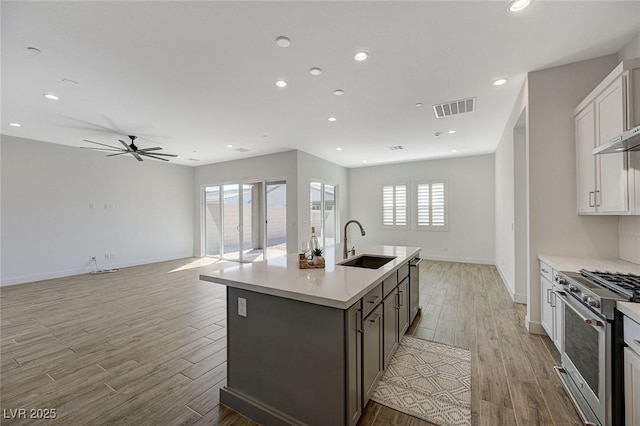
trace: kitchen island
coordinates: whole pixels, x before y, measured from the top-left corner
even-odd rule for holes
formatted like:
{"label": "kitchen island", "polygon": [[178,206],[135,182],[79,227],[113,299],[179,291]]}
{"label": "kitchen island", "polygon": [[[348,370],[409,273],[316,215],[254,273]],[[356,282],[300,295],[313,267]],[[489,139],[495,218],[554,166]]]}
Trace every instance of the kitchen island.
{"label": "kitchen island", "polygon": [[409,306],[409,286],[410,262],[421,250],[415,247],[385,246],[358,247],[361,254],[393,257],[391,261],[376,269],[342,266],[342,246],[326,248],[326,269],[298,269],[298,254],[238,266],[200,275],[201,280],[227,285],[227,386],[221,390],[220,398],[222,403],[262,424],[327,424],[336,425],[355,424],[412,318]]}

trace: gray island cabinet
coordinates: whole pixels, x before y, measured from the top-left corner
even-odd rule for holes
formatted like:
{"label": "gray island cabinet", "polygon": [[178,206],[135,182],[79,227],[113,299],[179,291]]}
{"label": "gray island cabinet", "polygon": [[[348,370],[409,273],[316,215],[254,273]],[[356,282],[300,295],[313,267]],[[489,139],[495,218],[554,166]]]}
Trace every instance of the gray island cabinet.
{"label": "gray island cabinet", "polygon": [[220,392],[220,402],[262,424],[355,425],[410,322],[409,263],[421,250],[415,247],[383,246],[359,247],[360,253],[395,257],[392,261],[377,269],[341,266],[341,246],[326,249],[326,269],[298,269],[296,254],[238,266],[200,275],[201,280],[227,285],[227,384]]}

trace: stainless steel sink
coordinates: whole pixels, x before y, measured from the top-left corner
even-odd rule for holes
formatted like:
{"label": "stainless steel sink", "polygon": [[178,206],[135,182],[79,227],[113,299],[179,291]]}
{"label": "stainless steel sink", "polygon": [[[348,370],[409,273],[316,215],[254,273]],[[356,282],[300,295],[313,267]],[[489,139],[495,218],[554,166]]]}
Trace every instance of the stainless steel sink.
{"label": "stainless steel sink", "polygon": [[337,264],[339,265],[355,267],[373,269],[377,269],[391,261],[397,257],[388,256],[368,255],[365,254],[349,260]]}

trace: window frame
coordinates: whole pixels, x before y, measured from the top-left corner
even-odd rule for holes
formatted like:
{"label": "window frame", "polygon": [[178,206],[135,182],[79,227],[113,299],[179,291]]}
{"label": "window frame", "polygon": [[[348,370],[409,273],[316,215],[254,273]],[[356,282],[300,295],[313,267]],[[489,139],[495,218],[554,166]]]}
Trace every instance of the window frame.
{"label": "window frame", "polygon": [[[449,182],[445,179],[434,179],[430,180],[419,181],[415,183],[414,191],[415,199],[414,211],[415,215],[414,230],[421,231],[444,232],[449,231],[449,212],[450,208],[449,197]],[[440,183],[444,185],[444,226],[438,226],[432,225],[432,213],[429,214],[430,224],[428,225],[421,225],[418,223],[419,211],[420,206],[419,205],[418,190],[421,185],[429,185],[429,190],[430,206],[432,206],[432,185]]]}
{"label": "window frame", "polygon": [[[380,222],[382,229],[389,230],[410,230],[411,220],[411,185],[407,182],[395,182],[397,183],[384,184],[380,187],[381,205],[380,211],[381,217]],[[396,219],[396,213],[397,209],[396,202],[396,188],[399,186],[404,186],[406,198],[405,204],[406,220],[405,224],[397,224]],[[385,187],[393,187],[393,224],[384,224],[384,212],[385,208],[384,199],[384,195]]]}

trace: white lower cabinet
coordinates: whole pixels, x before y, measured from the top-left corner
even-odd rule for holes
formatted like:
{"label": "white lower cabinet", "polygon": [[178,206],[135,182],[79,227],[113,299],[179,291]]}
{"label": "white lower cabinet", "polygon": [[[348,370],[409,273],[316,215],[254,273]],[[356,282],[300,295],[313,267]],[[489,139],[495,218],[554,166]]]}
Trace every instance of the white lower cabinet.
{"label": "white lower cabinet", "polygon": [[625,426],[636,426],[640,425],[640,356],[628,348],[624,348],[624,364],[625,386]]}
{"label": "white lower cabinet", "polygon": [[540,261],[541,289],[541,322],[544,329],[559,351],[561,350],[563,332],[562,303],[565,303],[553,292],[559,290],[559,285],[552,281],[557,273],[548,265]]}
{"label": "white lower cabinet", "polygon": [[542,293],[541,291],[542,304],[541,323],[547,334],[553,341],[554,331],[554,310],[551,301],[552,294],[553,288],[552,284],[545,278],[541,278],[541,285]]}
{"label": "white lower cabinet", "polygon": [[625,315],[623,320],[624,338],[624,342],[628,346],[624,348],[624,361],[625,423],[626,426],[636,426],[640,425],[640,324]]}

